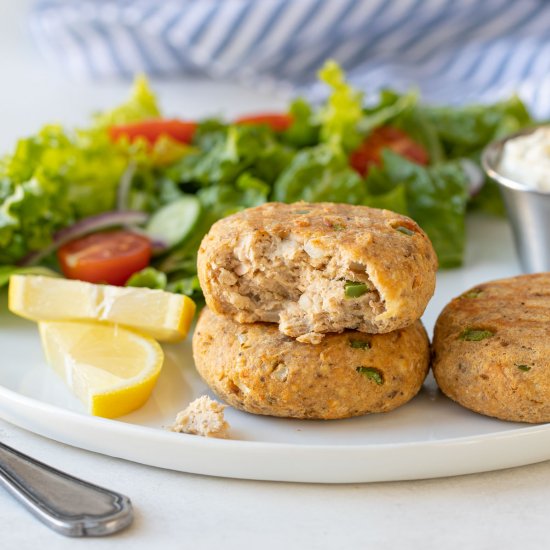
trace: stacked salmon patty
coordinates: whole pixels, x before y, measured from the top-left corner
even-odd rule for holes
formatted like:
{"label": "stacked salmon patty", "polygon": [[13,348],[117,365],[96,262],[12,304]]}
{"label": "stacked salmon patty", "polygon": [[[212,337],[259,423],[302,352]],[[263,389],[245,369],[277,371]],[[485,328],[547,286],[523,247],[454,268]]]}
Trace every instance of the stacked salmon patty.
{"label": "stacked salmon patty", "polygon": [[419,319],[434,291],[437,259],[429,239],[413,220],[395,213],[361,206],[327,203],[269,203],[236,214],[217,222],[203,240],[198,254],[198,273],[207,304],[198,322],[193,341],[194,356],[198,372],[220,397],[235,407],[252,413],[299,418],[341,418],[391,410],[409,401],[419,390],[429,368],[429,340]]}

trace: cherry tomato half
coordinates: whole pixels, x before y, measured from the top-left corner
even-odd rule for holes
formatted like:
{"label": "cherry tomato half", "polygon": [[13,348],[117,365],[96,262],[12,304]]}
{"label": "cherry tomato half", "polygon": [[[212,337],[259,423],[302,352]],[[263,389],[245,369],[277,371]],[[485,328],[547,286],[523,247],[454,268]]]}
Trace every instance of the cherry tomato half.
{"label": "cherry tomato half", "polygon": [[140,137],[153,144],[163,135],[168,136],[177,141],[182,143],[189,144],[192,140],[197,127],[197,123],[190,121],[183,121],[176,119],[152,119],[128,124],[109,127],[109,135],[114,142],[123,137],[127,137],[130,141],[134,141]]}
{"label": "cherry tomato half", "polygon": [[293,117],[287,113],[259,113],[242,116],[235,119],[235,124],[264,124],[270,126],[274,131],[279,132],[287,130],[293,124]]}
{"label": "cherry tomato half", "polygon": [[378,166],[382,163],[381,155],[382,149],[389,149],[415,163],[425,165],[429,163],[429,157],[427,152],[423,146],[415,142],[404,132],[397,128],[389,126],[384,126],[374,130],[350,156],[350,166],[363,176],[366,176],[371,166]]}
{"label": "cherry tomato half", "polygon": [[127,281],[132,274],[146,267],[149,263],[151,257],[152,247],[150,239],[128,231],[118,230],[91,234],[74,240],[61,247],[57,253],[61,268],[65,276],[71,279],[77,279],[93,283],[104,283],[121,286]]}

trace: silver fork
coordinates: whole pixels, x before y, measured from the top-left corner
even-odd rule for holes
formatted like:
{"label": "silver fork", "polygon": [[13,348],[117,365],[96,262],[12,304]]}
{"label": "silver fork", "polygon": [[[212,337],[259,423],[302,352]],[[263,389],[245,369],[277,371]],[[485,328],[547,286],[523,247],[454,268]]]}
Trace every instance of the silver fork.
{"label": "silver fork", "polygon": [[133,519],[132,505],[128,497],[79,479],[36,460],[0,442],[0,483],[41,521],[52,529],[66,536],[77,537],[102,536],[112,534],[130,525]]}

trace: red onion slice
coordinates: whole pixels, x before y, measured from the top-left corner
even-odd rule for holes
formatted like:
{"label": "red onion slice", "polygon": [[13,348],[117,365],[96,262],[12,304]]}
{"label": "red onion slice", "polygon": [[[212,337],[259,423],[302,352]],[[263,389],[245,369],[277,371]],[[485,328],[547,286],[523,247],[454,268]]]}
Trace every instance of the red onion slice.
{"label": "red onion slice", "polygon": [[37,264],[43,259],[68,242],[84,235],[115,226],[131,226],[140,225],[146,222],[148,218],[148,214],[138,211],[111,211],[85,218],[70,226],[60,230],[54,234],[52,243],[42,250],[31,253],[21,260],[17,265],[24,266],[29,266]]}
{"label": "red onion slice", "polygon": [[128,200],[131,188],[133,178],[136,171],[136,161],[131,160],[128,165],[121,177],[119,183],[117,190],[117,211],[123,211],[127,210]]}

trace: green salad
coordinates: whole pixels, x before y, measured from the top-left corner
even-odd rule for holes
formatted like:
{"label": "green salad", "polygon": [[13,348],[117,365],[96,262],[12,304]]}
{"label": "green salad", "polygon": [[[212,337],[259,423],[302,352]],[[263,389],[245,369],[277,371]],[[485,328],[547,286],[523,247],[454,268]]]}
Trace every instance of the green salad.
{"label": "green salad", "polygon": [[201,239],[214,221],[242,209],[271,201],[328,201],[366,205],[406,214],[416,220],[433,242],[441,268],[461,266],[465,242],[465,216],[470,208],[498,214],[502,208],[498,194],[489,181],[473,194],[467,167],[478,164],[481,150],[488,142],[534,122],[518,97],[490,105],[450,107],[422,105],[416,92],[401,94],[384,89],[374,101],[346,83],[343,72],[336,63],[328,61],[318,74],[330,92],[325,102],[317,107],[300,98],[291,103],[287,112],[246,117],[235,121],[212,119],[188,122],[163,119],[156,97],[143,77],[136,80],[129,100],[113,110],[95,115],[87,128],[68,130],[58,125],[47,125],[33,136],[18,141],[13,152],[0,160],[0,286],[13,271],[59,270],[57,249],[70,237],[117,226],[128,226],[151,239],[155,246],[148,266],[133,274],[125,284],[161,288],[199,298],[200,289],[196,275],[196,253]]}

